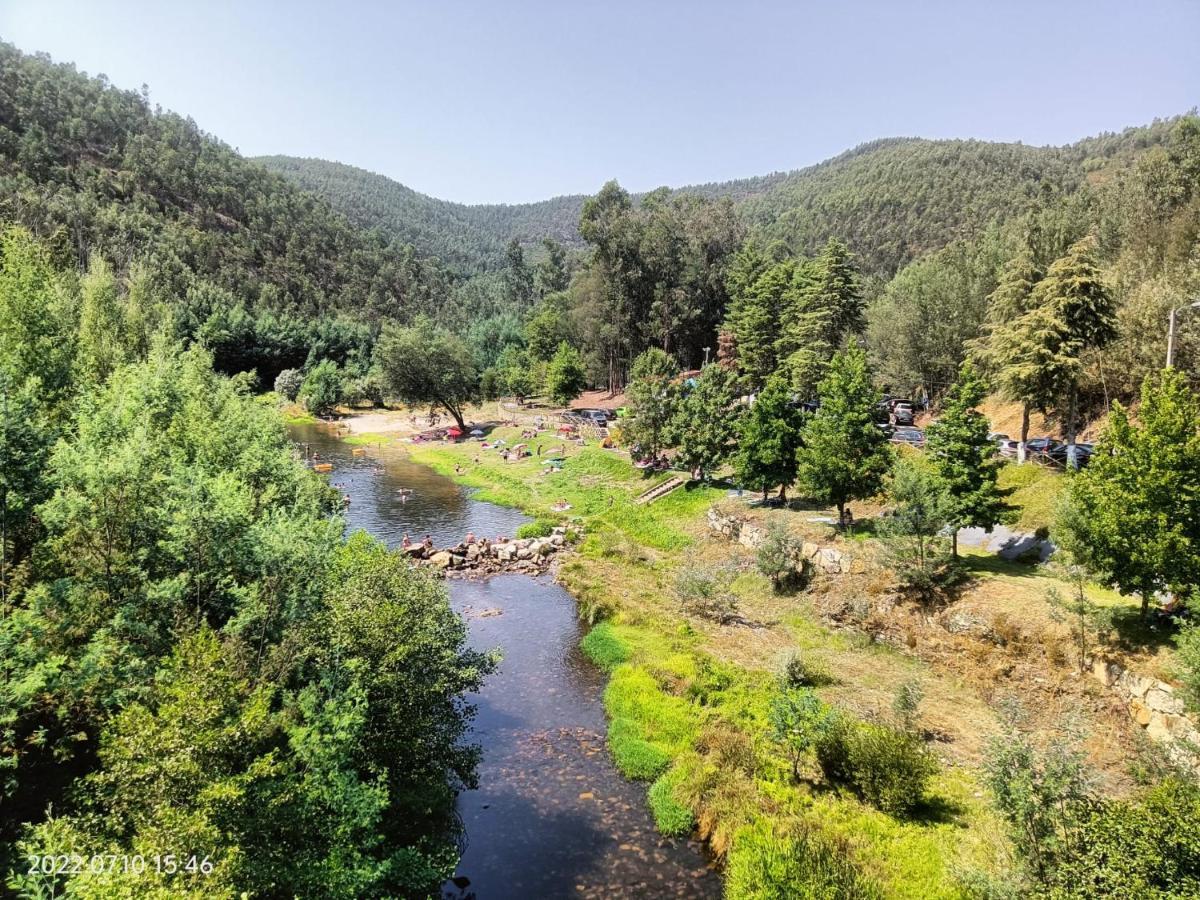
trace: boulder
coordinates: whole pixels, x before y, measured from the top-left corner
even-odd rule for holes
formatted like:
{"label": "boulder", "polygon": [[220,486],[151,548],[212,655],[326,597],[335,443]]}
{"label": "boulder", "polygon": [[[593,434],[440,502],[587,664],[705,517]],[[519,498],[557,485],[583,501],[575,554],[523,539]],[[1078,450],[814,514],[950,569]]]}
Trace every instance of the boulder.
{"label": "boulder", "polygon": [[453,555],[448,551],[443,550],[432,554],[429,558],[429,562],[434,566],[441,569],[450,568],[453,564]]}
{"label": "boulder", "polygon": [[1130,704],[1129,709],[1132,717],[1141,727],[1146,727],[1150,724],[1152,717],[1152,711],[1140,700],[1134,699]]}
{"label": "boulder", "polygon": [[1180,698],[1174,696],[1173,692],[1168,685],[1160,684],[1149,689],[1145,696],[1146,705],[1153,711],[1177,715],[1184,712],[1184,704]]}
{"label": "boulder", "polygon": [[818,563],[824,572],[831,574],[838,574],[841,569],[842,554],[837,550],[830,548],[823,548],[818,555]]}

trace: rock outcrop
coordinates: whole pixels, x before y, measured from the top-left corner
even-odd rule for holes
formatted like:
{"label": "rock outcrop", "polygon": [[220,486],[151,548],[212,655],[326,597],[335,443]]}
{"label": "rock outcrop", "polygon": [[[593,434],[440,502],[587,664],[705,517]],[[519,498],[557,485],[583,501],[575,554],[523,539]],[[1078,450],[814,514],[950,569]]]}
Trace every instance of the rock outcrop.
{"label": "rock outcrop", "polygon": [[1200,732],[1193,721],[1186,715],[1183,700],[1176,695],[1174,687],[1159,680],[1134,674],[1114,662],[1101,658],[1093,658],[1091,668],[1093,677],[1122,697],[1126,702],[1131,718],[1144,729],[1148,738],[1165,746],[1169,757],[1200,772]]}
{"label": "rock outcrop", "polygon": [[[707,520],[710,530],[749,549],[755,550],[766,540],[767,530],[761,526],[735,515],[724,513],[715,506],[708,509]],[[806,541],[802,543],[801,566],[807,565],[828,575],[834,575],[863,572],[865,568],[863,561],[835,548],[824,547],[812,542]]]}

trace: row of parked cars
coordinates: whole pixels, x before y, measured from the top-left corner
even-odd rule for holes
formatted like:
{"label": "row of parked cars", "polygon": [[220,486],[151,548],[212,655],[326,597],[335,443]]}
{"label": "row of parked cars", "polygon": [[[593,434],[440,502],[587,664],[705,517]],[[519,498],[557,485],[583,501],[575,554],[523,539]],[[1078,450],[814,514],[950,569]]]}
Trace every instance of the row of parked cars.
{"label": "row of parked cars", "polygon": [[[1068,445],[1050,437],[1033,438],[1026,442],[1026,451],[1030,458],[1065,467],[1068,461]],[[1002,457],[1017,458],[1019,441],[1003,433],[993,433],[988,437],[996,443],[998,452]],[[1090,443],[1076,443],[1076,463],[1081,468],[1087,465],[1094,452],[1094,445]]]}

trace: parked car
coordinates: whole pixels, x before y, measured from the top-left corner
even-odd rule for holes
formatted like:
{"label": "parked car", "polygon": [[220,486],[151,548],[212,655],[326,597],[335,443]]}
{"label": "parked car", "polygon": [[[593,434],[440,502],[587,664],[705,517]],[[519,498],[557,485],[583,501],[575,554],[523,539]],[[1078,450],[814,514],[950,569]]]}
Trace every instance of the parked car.
{"label": "parked car", "polygon": [[891,424],[898,426],[911,426],[914,422],[914,411],[912,406],[907,403],[897,403],[892,407],[891,416]]}
{"label": "parked car", "polygon": [[925,433],[920,429],[909,426],[895,427],[889,440],[896,443],[904,443],[916,447],[923,447],[925,443]]}
{"label": "parked car", "polygon": [[597,426],[604,427],[608,425],[609,418],[607,411],[600,409],[583,409],[578,413],[592,424]]}
{"label": "parked car", "polygon": [[[1083,468],[1089,463],[1094,451],[1094,445],[1090,443],[1076,443],[1076,463],[1079,468]],[[1051,460],[1065,467],[1068,462],[1068,446],[1063,443],[1044,454]]]}
{"label": "parked car", "polygon": [[998,443],[1010,440],[1010,436],[1006,433],[992,432],[988,434],[988,440],[993,442]]}
{"label": "parked car", "polygon": [[1026,448],[1029,453],[1034,454],[1050,454],[1055,448],[1063,446],[1060,442],[1049,437],[1042,437],[1033,439],[1026,442]]}
{"label": "parked car", "polygon": [[997,440],[997,452],[1002,456],[1011,458],[1015,458],[1018,454],[1019,441],[1010,439]]}

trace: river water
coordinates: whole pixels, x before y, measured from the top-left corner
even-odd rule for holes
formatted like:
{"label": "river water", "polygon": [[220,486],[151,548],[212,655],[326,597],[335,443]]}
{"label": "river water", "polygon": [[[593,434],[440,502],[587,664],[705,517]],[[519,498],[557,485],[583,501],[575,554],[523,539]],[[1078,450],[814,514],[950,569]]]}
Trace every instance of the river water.
{"label": "river water", "polygon": [[[604,676],[578,649],[582,633],[573,597],[549,579],[507,574],[484,581],[449,580],[451,604],[468,621],[470,645],[479,649],[501,648],[504,661],[472,701],[477,707],[471,738],[483,747],[478,789],[461,793],[457,808],[465,827],[466,846],[453,883],[446,884],[446,897],[485,900],[535,900],[564,897],[720,897],[720,878],[710,869],[698,841],[663,838],[656,830],[645,800],[645,786],[626,781],[615,769],[605,747]],[[322,426],[292,426],[293,440],[335,467],[329,478],[352,500],[346,512],[350,528],[363,528],[395,547],[406,532],[416,541],[430,534],[437,547],[456,544],[469,530],[482,537],[511,536],[526,518],[518,511],[474,500],[458,485],[395,451],[370,449],[360,458]],[[412,491],[406,501],[400,489]]]}

